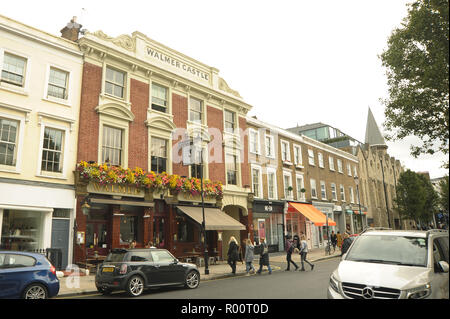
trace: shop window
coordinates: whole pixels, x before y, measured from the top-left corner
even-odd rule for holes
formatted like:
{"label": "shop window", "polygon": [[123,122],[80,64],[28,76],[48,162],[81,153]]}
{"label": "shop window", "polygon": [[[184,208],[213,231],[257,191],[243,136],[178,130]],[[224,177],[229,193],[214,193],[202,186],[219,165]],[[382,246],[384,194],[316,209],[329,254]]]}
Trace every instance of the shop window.
{"label": "shop window", "polygon": [[7,250],[30,251],[43,248],[44,247],[40,247],[41,239],[41,231],[43,227],[43,213],[37,212],[20,211],[8,210],[4,210],[3,215],[1,238],[1,248]]}
{"label": "shop window", "polygon": [[191,222],[187,221],[185,217],[177,216],[177,241],[182,242],[193,242],[194,240],[194,226]]}
{"label": "shop window", "polygon": [[0,165],[4,165],[15,166],[16,164],[17,141],[19,122],[14,120],[0,118]]}
{"label": "shop window", "polygon": [[134,240],[139,241],[139,233],[138,216],[121,216],[120,227],[120,244],[126,244],[130,243]]}

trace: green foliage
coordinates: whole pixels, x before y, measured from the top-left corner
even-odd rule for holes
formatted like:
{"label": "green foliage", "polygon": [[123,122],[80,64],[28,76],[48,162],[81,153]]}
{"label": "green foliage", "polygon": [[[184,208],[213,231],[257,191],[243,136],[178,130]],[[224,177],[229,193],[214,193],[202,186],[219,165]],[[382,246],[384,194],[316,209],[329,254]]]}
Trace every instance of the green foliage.
{"label": "green foliage", "polygon": [[442,209],[444,213],[449,213],[449,175],[445,176],[443,180],[440,181],[439,186],[440,186],[439,199],[440,208]]}
{"label": "green foliage", "polygon": [[402,217],[426,223],[432,220],[433,214],[437,212],[438,195],[434,190],[430,181],[424,176],[408,170],[401,173],[398,182],[396,190],[397,190],[396,202],[399,213]]}
{"label": "green foliage", "polygon": [[418,0],[409,5],[407,17],[403,20],[402,27],[395,29],[388,40],[388,47],[380,56],[383,65],[386,69],[389,89],[389,98],[384,100],[386,121],[384,125],[391,133],[386,137],[391,140],[398,140],[410,135],[414,135],[420,138],[424,143],[419,146],[411,146],[411,154],[416,157],[423,153],[433,154],[438,151],[448,154],[449,137],[449,0]]}

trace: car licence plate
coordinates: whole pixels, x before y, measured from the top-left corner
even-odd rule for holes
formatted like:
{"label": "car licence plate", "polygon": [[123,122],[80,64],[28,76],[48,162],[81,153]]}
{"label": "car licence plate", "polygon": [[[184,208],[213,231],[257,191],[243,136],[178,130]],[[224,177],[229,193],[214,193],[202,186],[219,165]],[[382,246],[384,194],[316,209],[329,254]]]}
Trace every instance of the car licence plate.
{"label": "car licence plate", "polygon": [[102,272],[113,272],[114,271],[114,267],[104,267],[102,270]]}

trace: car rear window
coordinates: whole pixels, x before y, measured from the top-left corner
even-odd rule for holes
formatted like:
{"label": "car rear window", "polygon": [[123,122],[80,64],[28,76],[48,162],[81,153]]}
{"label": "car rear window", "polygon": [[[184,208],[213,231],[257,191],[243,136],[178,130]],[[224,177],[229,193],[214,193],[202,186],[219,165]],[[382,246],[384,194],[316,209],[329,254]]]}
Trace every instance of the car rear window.
{"label": "car rear window", "polygon": [[111,252],[107,257],[105,261],[110,262],[121,262],[125,261],[125,257],[127,253],[127,251],[122,251],[118,252]]}

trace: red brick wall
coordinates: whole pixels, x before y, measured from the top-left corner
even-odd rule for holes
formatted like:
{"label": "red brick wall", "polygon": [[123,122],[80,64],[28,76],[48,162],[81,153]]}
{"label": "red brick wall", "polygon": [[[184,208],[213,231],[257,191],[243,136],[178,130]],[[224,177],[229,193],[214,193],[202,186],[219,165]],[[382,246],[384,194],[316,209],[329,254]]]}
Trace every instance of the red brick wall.
{"label": "red brick wall", "polygon": [[82,86],[80,105],[79,130],[78,145],[77,161],[85,160],[86,161],[97,161],[98,157],[99,117],[95,109],[98,106],[99,96],[101,92],[102,76],[102,68],[89,63],[84,63],[83,69]]}
{"label": "red brick wall", "polygon": [[[213,136],[217,134],[217,128],[223,134],[224,127],[223,120],[223,111],[210,106],[207,107],[209,133],[211,134],[211,140],[210,145],[209,156],[211,160],[214,155],[214,150],[220,149],[221,153],[221,160],[219,156],[218,162],[213,163],[209,162],[209,179],[213,181],[220,181],[225,185],[226,181],[225,176],[224,151],[222,146],[223,140],[223,136]],[[215,141],[214,138],[219,138],[222,140],[218,141]],[[218,143],[216,142],[220,142],[220,146]],[[210,147],[213,145],[215,147]]]}
{"label": "red brick wall", "polygon": [[[188,119],[188,102],[187,98],[173,93],[172,96],[172,107],[173,121],[177,128],[185,128],[187,127],[186,123]],[[182,176],[189,176],[189,170],[187,166],[183,166],[182,162],[178,163],[173,163],[173,173]],[[176,140],[172,140],[172,146],[181,141],[181,136]],[[178,155],[181,156],[181,149]],[[174,159],[177,154],[173,154]]]}
{"label": "red brick wall", "polygon": [[130,94],[131,110],[135,117],[134,121],[129,124],[129,140],[128,163],[128,167],[131,168],[139,167],[145,170],[148,170],[148,130],[145,122],[147,119],[147,112],[149,97],[149,85],[134,79],[131,79],[130,84]]}
{"label": "red brick wall", "polygon": [[[248,158],[248,135],[245,135],[243,141],[244,142],[243,149],[244,149],[242,162],[241,164],[242,180],[242,186],[250,185],[250,170]],[[246,131],[246,119],[242,117],[239,117],[239,126],[241,130],[242,134]],[[242,136],[241,139],[242,141]]]}

